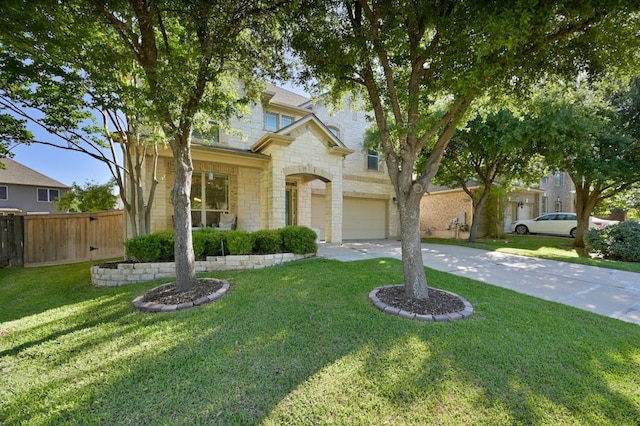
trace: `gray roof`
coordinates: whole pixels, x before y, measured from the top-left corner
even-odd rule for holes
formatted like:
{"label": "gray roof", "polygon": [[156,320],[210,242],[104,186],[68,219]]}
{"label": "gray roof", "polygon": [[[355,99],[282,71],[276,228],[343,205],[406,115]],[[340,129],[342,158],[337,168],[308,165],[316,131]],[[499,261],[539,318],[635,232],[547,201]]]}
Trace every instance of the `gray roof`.
{"label": "gray roof", "polygon": [[0,169],[0,184],[8,184],[60,188],[69,188],[69,186],[46,176],[11,159],[3,158],[0,161],[4,166],[4,168]]}
{"label": "gray roof", "polygon": [[309,98],[299,95],[293,92],[274,85],[270,83],[267,86],[267,91],[275,94],[270,100],[270,102],[299,107],[305,103],[309,102]]}

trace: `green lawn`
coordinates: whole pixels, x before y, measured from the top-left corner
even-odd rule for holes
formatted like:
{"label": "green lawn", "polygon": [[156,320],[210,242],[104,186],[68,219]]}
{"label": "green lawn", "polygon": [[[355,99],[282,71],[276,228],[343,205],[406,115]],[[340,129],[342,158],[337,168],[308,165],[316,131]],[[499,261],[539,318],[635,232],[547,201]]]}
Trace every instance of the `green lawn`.
{"label": "green lawn", "polygon": [[401,264],[398,260],[380,259],[346,263],[322,259],[311,259],[262,270],[216,273],[233,284],[227,294],[217,302],[192,309],[163,314],[147,314],[134,311],[130,301],[157,282],[106,289],[91,287],[87,264],[0,271],[0,424],[156,424],[254,424],[277,425],[340,424],[446,425],[549,424],[637,425],[640,421],[640,327],[474,281],[429,270],[430,285],[458,293],[474,304],[475,312],[471,319],[450,323],[423,323],[385,314],[373,307],[367,296],[373,287],[401,282]]}
{"label": "green lawn", "polygon": [[536,235],[515,235],[509,234],[501,239],[495,239],[483,238],[472,244],[465,240],[430,238],[421,240],[426,243],[463,245],[468,247],[502,252],[561,261],[595,266],[634,272],[640,272],[640,263],[615,261],[589,257],[579,255],[572,245],[574,240],[570,238]]}

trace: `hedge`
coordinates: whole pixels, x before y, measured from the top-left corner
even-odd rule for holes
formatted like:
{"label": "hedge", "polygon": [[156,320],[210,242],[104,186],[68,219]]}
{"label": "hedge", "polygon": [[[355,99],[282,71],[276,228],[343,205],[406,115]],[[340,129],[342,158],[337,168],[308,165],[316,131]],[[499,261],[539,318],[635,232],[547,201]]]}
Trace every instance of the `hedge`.
{"label": "hedge", "polygon": [[[275,230],[262,230],[251,233],[239,230],[220,230],[213,228],[202,228],[192,233],[194,255],[196,259],[204,259],[209,256],[257,254],[268,254],[286,252],[298,254],[308,254],[317,252],[316,235],[314,231],[304,226],[287,226],[287,227]],[[174,260],[174,236],[172,231],[161,231],[132,238],[125,241],[125,252],[127,257],[133,260],[141,262],[165,262]]]}
{"label": "hedge", "polygon": [[591,229],[586,232],[584,238],[586,248],[592,252],[598,254],[607,259],[631,262],[640,262],[640,222],[632,221],[628,221],[613,225]]}

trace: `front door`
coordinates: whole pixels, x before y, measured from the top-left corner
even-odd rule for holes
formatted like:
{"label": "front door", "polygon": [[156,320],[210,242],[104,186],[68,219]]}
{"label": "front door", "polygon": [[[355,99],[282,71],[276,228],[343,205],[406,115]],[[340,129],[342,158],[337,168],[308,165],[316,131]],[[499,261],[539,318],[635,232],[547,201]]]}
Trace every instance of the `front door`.
{"label": "front door", "polygon": [[286,185],[285,208],[286,225],[297,225],[297,186],[296,182],[287,182]]}

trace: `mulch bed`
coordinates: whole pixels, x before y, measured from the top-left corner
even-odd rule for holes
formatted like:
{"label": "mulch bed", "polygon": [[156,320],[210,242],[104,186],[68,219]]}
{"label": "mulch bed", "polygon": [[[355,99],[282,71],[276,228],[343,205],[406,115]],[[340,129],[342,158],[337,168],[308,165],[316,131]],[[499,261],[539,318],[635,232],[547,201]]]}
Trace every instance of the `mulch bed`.
{"label": "mulch bed", "polygon": [[423,315],[442,315],[457,312],[462,312],[465,308],[465,304],[456,296],[446,292],[431,288],[428,289],[428,299],[424,300],[420,300],[407,297],[404,286],[394,286],[382,288],[378,291],[376,296],[383,302],[392,307],[401,309],[407,312]]}
{"label": "mulch bed", "polygon": [[144,294],[142,302],[148,302],[166,305],[177,305],[183,303],[193,302],[201,298],[213,294],[224,286],[224,281],[211,278],[199,278],[196,286],[189,290],[181,292],[177,292],[175,283],[171,283],[151,290]]}

